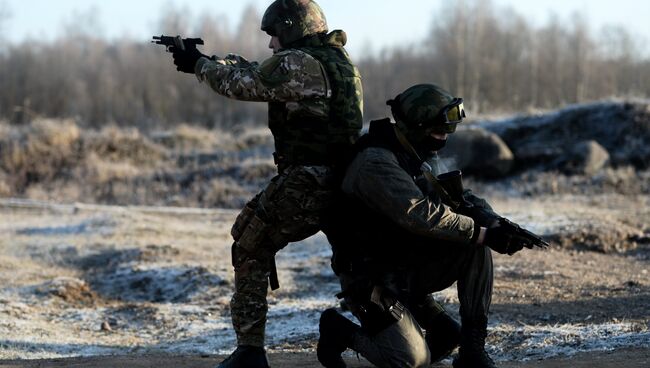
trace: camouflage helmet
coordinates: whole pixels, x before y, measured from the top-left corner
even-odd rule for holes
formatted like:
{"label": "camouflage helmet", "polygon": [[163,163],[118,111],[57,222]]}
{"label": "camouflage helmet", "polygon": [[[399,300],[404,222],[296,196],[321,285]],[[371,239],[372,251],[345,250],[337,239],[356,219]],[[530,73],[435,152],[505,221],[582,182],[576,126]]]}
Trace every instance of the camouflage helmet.
{"label": "camouflage helmet", "polygon": [[261,29],[272,36],[277,36],[283,46],[287,46],[296,41],[306,36],[319,33],[323,33],[328,31],[327,22],[324,13],[318,4],[311,0],[276,0],[269,6],[265,12],[262,20]]}
{"label": "camouflage helmet", "polygon": [[454,133],[457,124],[465,117],[462,98],[456,98],[447,91],[438,86],[431,84],[419,84],[409,88],[386,103],[391,107],[392,113],[398,127],[411,143],[416,143],[433,132],[440,133]]}

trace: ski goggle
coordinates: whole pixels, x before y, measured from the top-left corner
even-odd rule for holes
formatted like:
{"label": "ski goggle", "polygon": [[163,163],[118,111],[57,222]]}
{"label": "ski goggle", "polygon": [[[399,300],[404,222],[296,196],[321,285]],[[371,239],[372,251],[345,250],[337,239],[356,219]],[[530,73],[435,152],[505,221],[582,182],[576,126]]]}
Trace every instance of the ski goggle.
{"label": "ski goggle", "polygon": [[448,105],[441,109],[437,116],[431,121],[422,123],[419,125],[426,127],[426,131],[429,133],[433,132],[434,133],[449,134],[455,132],[457,124],[461,123],[466,116],[462,98],[454,98]]}
{"label": "ski goggle", "polygon": [[443,124],[456,124],[461,123],[466,116],[465,112],[462,98],[454,98],[451,103],[443,108],[440,113],[444,119]]}

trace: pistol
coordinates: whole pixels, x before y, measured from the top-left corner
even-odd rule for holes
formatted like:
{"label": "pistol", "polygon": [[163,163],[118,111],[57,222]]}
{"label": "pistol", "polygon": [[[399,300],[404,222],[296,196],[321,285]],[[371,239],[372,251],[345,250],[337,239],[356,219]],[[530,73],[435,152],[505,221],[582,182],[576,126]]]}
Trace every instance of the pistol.
{"label": "pistol", "polygon": [[464,189],[462,182],[462,173],[459,169],[451,172],[439,175],[437,180],[441,187],[447,192],[451,199],[459,203],[458,213],[471,217],[481,226],[487,226],[497,220],[511,235],[523,240],[524,246],[530,250],[534,247],[545,248],[549,247],[549,243],[545,241],[537,235],[504,217],[502,217],[478,207],[474,206],[463,197]]}
{"label": "pistol", "polygon": [[187,50],[196,49],[196,45],[204,45],[204,41],[200,38],[187,38],[183,39],[180,35],[174,36],[168,36],[163,35],[159,36],[154,36],[152,41],[152,43],[165,46],[167,52],[171,52],[170,49],[172,46],[184,51]]}
{"label": "pistol", "polygon": [[538,247],[543,249],[548,248],[550,244],[537,235],[523,228],[519,224],[514,223],[507,219],[503,217],[499,219],[500,224],[506,228],[510,234],[514,235],[520,238],[525,240],[524,245],[526,248],[531,249],[534,247]]}

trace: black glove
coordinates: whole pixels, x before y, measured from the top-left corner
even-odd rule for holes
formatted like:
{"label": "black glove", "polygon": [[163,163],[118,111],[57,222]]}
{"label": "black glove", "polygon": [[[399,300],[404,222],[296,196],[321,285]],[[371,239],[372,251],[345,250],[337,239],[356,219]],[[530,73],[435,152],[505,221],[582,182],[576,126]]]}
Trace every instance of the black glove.
{"label": "black glove", "polygon": [[182,50],[176,47],[170,47],[174,61],[174,63],[177,67],[177,70],[182,72],[194,74],[195,72],[195,65],[199,58],[208,56],[203,54],[195,48],[185,49],[187,50]]}
{"label": "black glove", "polygon": [[502,226],[500,222],[494,222],[486,231],[485,238],[483,243],[487,246],[499,253],[504,254],[512,255],[519,251],[525,247],[530,247],[529,240],[511,233],[506,227]]}

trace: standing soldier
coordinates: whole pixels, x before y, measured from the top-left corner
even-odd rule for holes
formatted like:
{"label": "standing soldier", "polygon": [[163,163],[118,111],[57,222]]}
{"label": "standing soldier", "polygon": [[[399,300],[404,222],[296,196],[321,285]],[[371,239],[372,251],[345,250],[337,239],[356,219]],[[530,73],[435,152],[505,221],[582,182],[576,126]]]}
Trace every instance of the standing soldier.
{"label": "standing soldier", "polygon": [[249,62],[240,56],[230,55],[224,58],[208,58],[195,49],[181,50],[173,47],[174,62],[180,72],[194,73],[217,93],[238,100],[268,102],[269,127],[274,135],[275,145],[274,156],[278,172],[265,189],[249,202],[238,216],[232,228],[233,243],[232,256],[235,273],[235,291],[231,301],[231,315],[239,346],[219,367],[269,367],[264,348],[265,329],[268,306],[266,298],[270,279],[272,289],[278,288],[274,259],[276,253],[290,242],[299,241],[319,231],[323,212],[329,207],[334,188],[338,187],[337,172],[359,134],[362,124],[362,90],[360,74],[345,51],[346,34],[339,30],[328,33],[326,19],[320,7],[312,0],[276,0],[268,8],[263,16],[261,29],[271,36],[269,47],[275,54],[261,63]]}

